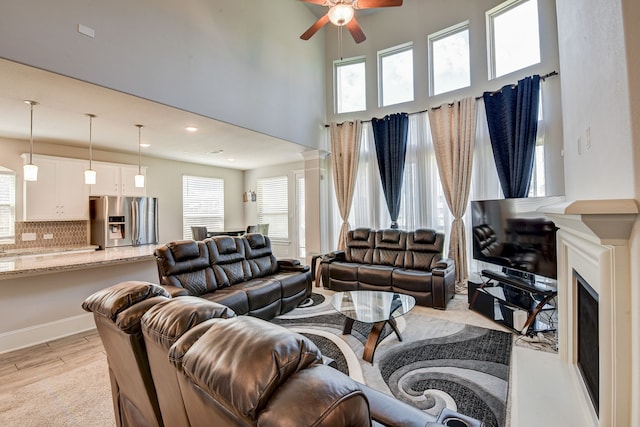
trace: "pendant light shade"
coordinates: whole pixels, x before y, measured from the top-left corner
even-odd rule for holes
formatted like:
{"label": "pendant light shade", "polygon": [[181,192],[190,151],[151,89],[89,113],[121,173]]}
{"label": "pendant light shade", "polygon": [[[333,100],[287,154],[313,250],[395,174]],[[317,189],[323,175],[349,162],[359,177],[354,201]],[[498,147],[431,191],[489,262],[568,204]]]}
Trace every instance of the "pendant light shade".
{"label": "pendant light shade", "polygon": [[89,169],[85,170],[84,173],[85,184],[92,185],[96,184],[96,171],[92,169],[92,121],[96,116],[90,113],[86,114],[89,118]]}
{"label": "pendant light shade", "polygon": [[145,185],[145,176],[141,174],[141,130],[144,125],[138,124],[134,125],[138,128],[138,150],[139,154],[138,165],[138,174],[134,178],[135,188],[143,188]]}
{"label": "pendant light shade", "polygon": [[36,101],[28,100],[23,101],[30,106],[30,141],[29,162],[23,166],[23,176],[25,181],[37,181],[38,167],[32,163],[33,151],[33,110],[34,106],[38,104]]}

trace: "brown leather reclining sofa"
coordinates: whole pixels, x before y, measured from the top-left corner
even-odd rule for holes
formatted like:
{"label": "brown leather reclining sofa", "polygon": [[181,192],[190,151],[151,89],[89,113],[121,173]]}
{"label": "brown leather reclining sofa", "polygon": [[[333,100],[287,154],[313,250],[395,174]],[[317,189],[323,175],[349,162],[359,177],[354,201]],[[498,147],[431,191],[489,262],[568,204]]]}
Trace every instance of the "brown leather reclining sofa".
{"label": "brown leather reclining sofa", "polygon": [[481,426],[477,420],[446,410],[437,418],[355,381],[338,371],[322,363],[322,357],[315,344],[303,336],[274,324],[249,316],[236,316],[228,307],[196,297],[171,298],[163,287],[145,282],[124,282],[94,293],[84,301],[83,308],[93,313],[107,355],[117,426],[137,426],[329,426],[333,427],[382,425],[391,426]]}
{"label": "brown leather reclining sofa", "polygon": [[291,310],[311,294],[311,276],[309,266],[302,265],[296,260],[277,260],[273,254],[269,237],[256,233],[238,237],[218,236],[200,241],[189,240],[172,242],[157,248],[155,252],[160,283],[172,296],[196,296],[228,306],[237,314],[247,314],[267,320]]}
{"label": "brown leather reclining sofa", "polygon": [[453,260],[443,258],[444,235],[429,229],[418,229],[414,231],[406,231],[390,229],[376,231],[368,228],[358,228],[347,233],[345,250],[333,252],[322,257],[320,267],[323,287],[337,291],[364,290],[391,291],[410,295],[415,298],[417,304],[445,310],[448,302],[455,294],[455,266]]}

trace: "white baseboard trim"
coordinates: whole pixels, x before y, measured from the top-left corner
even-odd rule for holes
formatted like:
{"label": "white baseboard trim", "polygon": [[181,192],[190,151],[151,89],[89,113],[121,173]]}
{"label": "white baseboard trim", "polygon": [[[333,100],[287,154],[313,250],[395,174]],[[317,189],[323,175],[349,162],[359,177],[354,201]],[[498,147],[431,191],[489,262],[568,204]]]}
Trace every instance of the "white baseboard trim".
{"label": "white baseboard trim", "polygon": [[87,313],[22,329],[0,333],[0,354],[24,348],[89,330],[96,328],[92,313]]}

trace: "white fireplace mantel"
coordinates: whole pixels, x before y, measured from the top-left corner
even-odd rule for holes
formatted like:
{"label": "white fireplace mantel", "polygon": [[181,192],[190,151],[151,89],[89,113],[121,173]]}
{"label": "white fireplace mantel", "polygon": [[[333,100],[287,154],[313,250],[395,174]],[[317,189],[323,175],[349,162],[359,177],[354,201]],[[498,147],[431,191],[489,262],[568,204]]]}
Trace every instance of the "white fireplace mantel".
{"label": "white fireplace mantel", "polygon": [[[558,316],[559,357],[572,372],[574,388],[563,392],[572,393],[591,414],[594,426],[608,426],[629,425],[629,415],[631,388],[631,313],[631,276],[630,241],[632,229],[640,211],[635,199],[617,199],[613,200],[580,200],[545,206],[539,210],[553,220],[559,228],[557,237],[558,247]],[[577,367],[577,323],[576,319],[577,283],[574,272],[578,272],[599,295],[599,363],[600,367],[599,394],[599,417],[595,412]]]}

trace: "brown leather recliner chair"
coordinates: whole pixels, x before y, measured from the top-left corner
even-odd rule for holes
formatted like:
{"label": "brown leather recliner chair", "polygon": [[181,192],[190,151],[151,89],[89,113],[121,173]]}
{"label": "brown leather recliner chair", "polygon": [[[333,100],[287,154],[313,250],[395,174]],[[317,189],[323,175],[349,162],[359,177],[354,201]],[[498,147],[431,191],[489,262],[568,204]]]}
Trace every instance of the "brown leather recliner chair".
{"label": "brown leather recliner chair", "polygon": [[164,426],[156,394],[156,390],[151,374],[141,328],[141,317],[153,306],[169,299],[169,294],[160,286],[145,282],[130,281],[121,283],[95,293],[86,299],[82,305],[85,310],[93,313],[96,326],[107,355],[116,423],[119,427],[136,426]]}

